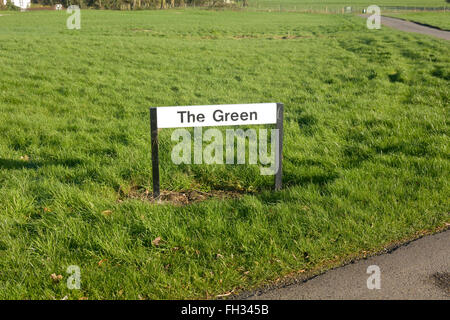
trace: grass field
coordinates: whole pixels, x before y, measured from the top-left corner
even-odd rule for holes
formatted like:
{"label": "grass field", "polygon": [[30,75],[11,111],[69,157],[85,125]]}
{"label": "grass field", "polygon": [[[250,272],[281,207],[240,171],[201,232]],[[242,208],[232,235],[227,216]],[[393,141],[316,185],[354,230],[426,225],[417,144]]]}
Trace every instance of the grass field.
{"label": "grass field", "polygon": [[[252,288],[295,271],[329,267],[346,258],[379,249],[389,243],[414,236],[423,230],[433,230],[448,223],[450,199],[449,116],[450,44],[444,40],[387,29],[367,30],[363,19],[353,16],[288,13],[172,10],[129,12],[82,11],[81,30],[67,30],[65,12],[1,13],[0,22],[0,299],[80,299],[128,299],[213,298],[218,294]],[[242,192],[242,197],[227,200],[213,199],[184,206],[154,204],[144,199],[151,185],[148,106],[273,102],[285,103],[284,191],[272,193],[272,178],[260,175],[257,166],[176,166],[170,162],[171,130],[161,130],[161,180],[163,190],[225,190]],[[67,266],[78,265],[81,270],[81,290],[66,289]],[[52,273],[65,277],[57,284],[49,278]],[[152,243],[158,236],[162,239],[158,246]]]}
{"label": "grass field", "polygon": [[425,24],[436,27],[441,29],[450,31],[450,11],[445,12],[419,12],[403,13],[389,14],[389,16],[401,18],[410,21]]}

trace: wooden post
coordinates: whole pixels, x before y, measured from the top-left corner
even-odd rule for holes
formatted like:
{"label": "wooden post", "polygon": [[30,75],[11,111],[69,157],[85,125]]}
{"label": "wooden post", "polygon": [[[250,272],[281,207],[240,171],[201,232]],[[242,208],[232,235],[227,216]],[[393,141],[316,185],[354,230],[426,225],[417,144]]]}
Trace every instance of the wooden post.
{"label": "wooden post", "polygon": [[158,139],[157,113],[157,108],[150,108],[150,118],[151,140],[152,164],[153,191],[153,196],[156,200],[160,195],[160,186],[159,163],[159,157],[158,150],[159,152]]}
{"label": "wooden post", "polygon": [[277,116],[276,129],[278,129],[279,138],[277,142],[276,141],[275,161],[278,167],[278,170],[275,175],[275,190],[281,190],[282,186],[282,162],[283,154],[282,156],[283,148],[283,119],[284,105],[281,103],[277,103]]}

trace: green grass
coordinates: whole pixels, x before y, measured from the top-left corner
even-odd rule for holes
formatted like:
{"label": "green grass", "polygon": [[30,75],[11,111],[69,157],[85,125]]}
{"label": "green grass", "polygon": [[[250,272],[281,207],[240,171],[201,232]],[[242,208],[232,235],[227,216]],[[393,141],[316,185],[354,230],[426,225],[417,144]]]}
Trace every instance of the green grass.
{"label": "green grass", "polygon": [[415,12],[407,13],[389,14],[389,16],[396,17],[410,21],[425,24],[439,28],[445,30],[450,31],[450,11],[445,12]]}
{"label": "green grass", "polygon": [[[300,269],[310,270],[367,250],[376,250],[389,243],[412,236],[421,230],[436,228],[449,221],[449,115],[450,43],[430,37],[386,29],[368,30],[360,17],[290,13],[186,11],[181,10],[128,12],[82,11],[82,30],[65,30],[65,12],[9,13],[0,17],[0,299],[98,298],[103,299],[128,299],[205,298],[236,289],[248,289]],[[161,182],[164,190],[217,189],[250,191],[240,199],[207,201],[186,206],[158,205],[128,197],[133,192],[143,192],[151,186],[148,106],[273,102],[285,102],[284,191],[272,193],[272,178],[259,176],[257,166],[175,166],[170,162],[170,130],[161,131]],[[66,269],[70,264],[81,267],[82,287],[80,291],[65,288]],[[52,273],[64,275],[64,280],[56,284],[49,279]],[[151,245],[156,236],[163,238],[160,246]]]}

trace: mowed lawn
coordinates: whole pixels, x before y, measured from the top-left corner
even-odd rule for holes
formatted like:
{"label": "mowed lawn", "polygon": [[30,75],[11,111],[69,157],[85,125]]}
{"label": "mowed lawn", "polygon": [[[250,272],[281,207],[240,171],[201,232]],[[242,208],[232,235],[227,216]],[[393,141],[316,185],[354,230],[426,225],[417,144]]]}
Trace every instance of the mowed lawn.
{"label": "mowed lawn", "polygon": [[[391,13],[387,14],[390,16],[399,18],[418,23],[424,24],[438,28],[444,30],[450,31],[450,11],[447,11],[443,12],[413,12]],[[450,10],[450,6],[449,9]]]}
{"label": "mowed lawn", "polygon": [[[0,299],[129,299],[214,298],[220,294],[250,289],[288,274],[331,267],[348,258],[379,250],[391,243],[416,236],[424,230],[435,230],[449,223],[450,192],[449,117],[450,44],[443,40],[389,29],[367,30],[365,20],[354,16],[289,13],[173,10],[129,12],[81,11],[81,30],[66,30],[66,12],[1,12],[0,21]],[[245,103],[280,102],[285,103],[284,191],[272,192],[273,178],[259,175],[259,166],[175,165],[171,163],[171,129],[161,130],[161,181],[163,190],[237,191],[243,195],[229,200],[213,199],[188,205],[154,204],[144,198],[151,187],[149,106]],[[81,271],[81,290],[69,290],[66,286],[67,266],[78,265]],[[52,273],[64,276],[61,282],[51,280]]]}

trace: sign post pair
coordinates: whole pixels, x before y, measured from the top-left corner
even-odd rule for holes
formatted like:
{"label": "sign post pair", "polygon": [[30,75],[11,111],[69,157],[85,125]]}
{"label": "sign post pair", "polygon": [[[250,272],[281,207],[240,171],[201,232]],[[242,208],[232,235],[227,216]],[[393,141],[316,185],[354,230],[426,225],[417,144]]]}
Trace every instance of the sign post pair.
{"label": "sign post pair", "polygon": [[160,195],[159,151],[158,148],[158,129],[165,128],[194,127],[217,126],[252,125],[267,124],[275,124],[279,132],[278,139],[275,143],[275,160],[278,169],[275,175],[275,190],[280,190],[282,187],[282,161],[283,139],[283,119],[284,107],[282,103],[262,103],[258,104],[243,104],[221,105],[193,106],[166,107],[150,108],[151,149],[152,155],[153,196],[156,200]]}

